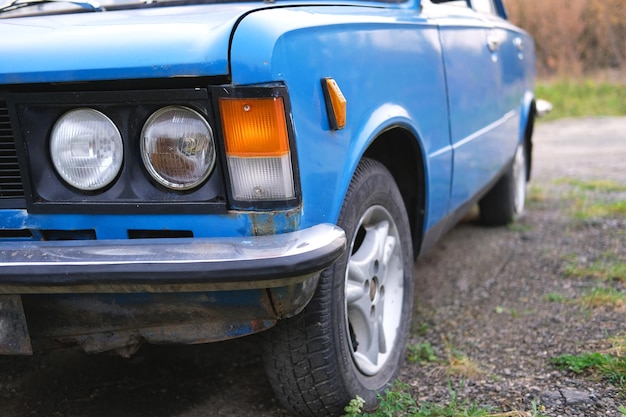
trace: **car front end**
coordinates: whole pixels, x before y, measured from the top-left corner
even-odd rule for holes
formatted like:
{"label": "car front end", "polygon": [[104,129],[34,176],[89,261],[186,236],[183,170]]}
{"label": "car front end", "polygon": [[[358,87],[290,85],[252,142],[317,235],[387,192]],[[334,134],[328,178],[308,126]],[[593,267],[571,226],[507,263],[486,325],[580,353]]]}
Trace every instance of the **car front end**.
{"label": "car front end", "polygon": [[210,18],[172,8],[165,15],[143,10],[121,12],[112,19],[103,14],[81,14],[81,24],[71,23],[71,15],[17,18],[1,27],[0,110],[0,323],[14,329],[0,337],[0,353],[31,354],[34,340],[43,345],[79,344],[89,352],[115,350],[128,353],[145,341],[156,343],[200,343],[242,336],[272,327],[278,319],[292,316],[304,308],[315,290],[319,273],[345,251],[344,231],[329,223],[301,225],[302,200],[288,88],[280,82],[243,86],[233,85],[228,75],[227,52],[230,33],[246,7],[215,5]]}

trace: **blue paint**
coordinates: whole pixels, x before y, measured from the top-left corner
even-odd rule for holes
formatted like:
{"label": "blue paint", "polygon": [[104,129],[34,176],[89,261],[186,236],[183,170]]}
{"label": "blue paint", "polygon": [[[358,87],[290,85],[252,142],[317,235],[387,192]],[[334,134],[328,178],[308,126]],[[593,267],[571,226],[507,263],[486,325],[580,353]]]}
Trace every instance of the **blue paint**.
{"label": "blue paint", "polygon": [[[310,7],[260,11],[249,16],[237,27],[231,53],[234,84],[253,84],[277,79],[285,82],[290,90],[300,167],[304,207],[301,225],[306,226],[325,221],[335,222],[352,175],[361,156],[377,135],[390,127],[400,126],[412,132],[425,155],[436,154],[426,161],[427,189],[433,193],[428,197],[427,228],[435,224],[445,215],[448,205],[452,155],[449,140],[447,119],[446,88],[437,27],[407,5],[392,6],[387,10],[370,7]],[[335,78],[347,101],[347,127],[339,131],[330,130],[327,123],[325,106],[319,80],[328,76]],[[263,46],[247,41],[254,36]]]}
{"label": "blue paint", "polygon": [[3,20],[0,26],[0,84],[153,78],[159,78],[222,75],[228,74],[228,40],[234,24],[239,16],[255,6],[249,5],[223,4],[211,6],[195,6],[37,17]]}

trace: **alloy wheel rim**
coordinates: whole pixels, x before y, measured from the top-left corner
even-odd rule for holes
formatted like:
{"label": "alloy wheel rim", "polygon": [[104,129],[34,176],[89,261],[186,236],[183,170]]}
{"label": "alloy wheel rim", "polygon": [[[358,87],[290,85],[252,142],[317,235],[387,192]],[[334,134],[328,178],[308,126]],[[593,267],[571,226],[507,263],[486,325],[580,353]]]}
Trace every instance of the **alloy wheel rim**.
{"label": "alloy wheel rim", "polygon": [[347,336],[353,359],[358,369],[365,375],[374,375],[382,369],[392,352],[401,324],[404,293],[404,272],[400,237],[395,223],[390,213],[383,206],[372,206],[363,215],[359,221],[351,246],[345,277],[345,304]]}

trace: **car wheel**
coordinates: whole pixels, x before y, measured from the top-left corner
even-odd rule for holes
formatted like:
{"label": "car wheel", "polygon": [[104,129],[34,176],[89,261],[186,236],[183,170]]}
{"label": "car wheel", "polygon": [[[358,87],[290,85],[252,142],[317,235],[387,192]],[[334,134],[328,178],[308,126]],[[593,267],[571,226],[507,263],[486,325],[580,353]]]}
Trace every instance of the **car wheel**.
{"label": "car wheel", "polygon": [[483,224],[496,226],[505,225],[513,221],[523,213],[525,205],[527,176],[527,155],[524,143],[523,141],[517,148],[512,164],[507,171],[498,181],[488,193],[479,201],[480,215]]}
{"label": "car wheel", "polygon": [[322,273],[315,295],[306,308],[297,316],[279,321],[275,328],[266,333],[264,356],[268,378],[279,400],[294,414],[302,416],[341,415],[349,401],[358,395],[366,401],[364,410],[374,409],[378,402],[378,395],[393,382],[403,358],[412,315],[413,285],[412,278],[413,258],[410,228],[403,200],[391,174],[383,165],[373,160],[364,159],[359,165],[347,193],[338,222],[345,231],[349,244],[346,252],[333,266]]}

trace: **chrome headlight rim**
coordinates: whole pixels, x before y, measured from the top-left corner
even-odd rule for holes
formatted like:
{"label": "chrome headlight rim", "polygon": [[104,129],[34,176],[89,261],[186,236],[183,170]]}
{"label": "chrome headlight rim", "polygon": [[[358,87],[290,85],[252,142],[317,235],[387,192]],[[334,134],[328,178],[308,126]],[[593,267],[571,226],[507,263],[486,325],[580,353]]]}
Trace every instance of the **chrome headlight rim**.
{"label": "chrome headlight rim", "polygon": [[[100,192],[109,188],[118,179],[123,167],[125,154],[123,138],[118,127],[112,119],[102,112],[90,107],[78,107],[67,111],[58,118],[54,124],[51,131],[48,149],[53,168],[58,176],[68,185],[82,192]],[[73,146],[78,145],[78,141],[82,140],[84,146],[86,139],[94,139],[93,132],[88,136],[81,135],[77,132],[69,131],[75,135],[63,136],[63,129],[69,129],[63,124],[72,123],[84,123],[87,130],[94,127],[89,125],[90,122],[99,122],[103,128],[109,128],[108,137],[95,137],[102,145],[102,139],[107,140],[111,148],[106,149],[110,152],[111,163],[102,170],[95,172],[91,179],[72,174],[72,170],[84,171],[98,168],[93,166],[66,166],[67,161],[63,161],[63,157],[73,153]],[[79,114],[83,114],[83,121],[78,116]],[[77,162],[81,157],[77,158],[71,162]],[[99,159],[91,157],[91,161]],[[90,156],[93,149],[90,147]]]}
{"label": "chrome headlight rim", "polygon": [[[144,168],[148,173],[150,177],[160,185],[170,190],[187,192],[196,190],[206,182],[213,172],[217,163],[217,156],[216,139],[213,129],[210,124],[202,113],[190,107],[183,105],[169,105],[160,108],[153,112],[147,119],[142,128],[140,138],[140,152]],[[200,123],[206,130],[208,140],[207,142],[208,162],[204,168],[202,175],[198,175],[195,180],[186,182],[177,182],[171,181],[156,168],[150,159],[150,153],[147,149],[147,135],[149,130],[153,125],[157,119],[170,111],[186,112]]]}

